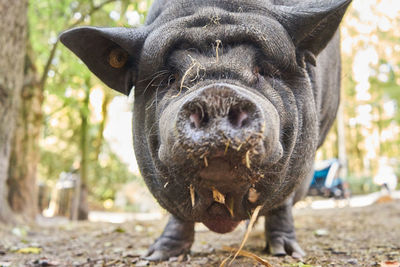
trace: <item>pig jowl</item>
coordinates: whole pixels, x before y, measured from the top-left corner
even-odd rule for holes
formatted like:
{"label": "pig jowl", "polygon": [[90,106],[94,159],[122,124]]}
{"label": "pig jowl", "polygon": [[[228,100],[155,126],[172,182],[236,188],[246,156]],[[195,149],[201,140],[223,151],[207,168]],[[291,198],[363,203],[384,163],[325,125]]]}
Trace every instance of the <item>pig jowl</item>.
{"label": "pig jowl", "polygon": [[337,28],[351,0],[323,1],[243,0],[158,0],[152,5],[145,25],[137,28],[110,28],[82,27],[69,30],[61,34],[61,41],[77,55],[105,84],[122,93],[134,95],[133,129],[134,147],[141,172],[148,187],[160,204],[172,214],[164,231],[151,247],[148,254],[149,260],[163,260],[189,251],[194,239],[194,222],[201,222],[214,231],[221,233],[232,231],[241,220],[248,219],[255,207],[262,205],[261,215],[265,215],[266,245],[271,254],[300,256],[305,254],[296,241],[291,210],[291,205],[303,196],[308,186],[316,149],[320,146],[333,122],[339,102],[340,72],[339,38]]}

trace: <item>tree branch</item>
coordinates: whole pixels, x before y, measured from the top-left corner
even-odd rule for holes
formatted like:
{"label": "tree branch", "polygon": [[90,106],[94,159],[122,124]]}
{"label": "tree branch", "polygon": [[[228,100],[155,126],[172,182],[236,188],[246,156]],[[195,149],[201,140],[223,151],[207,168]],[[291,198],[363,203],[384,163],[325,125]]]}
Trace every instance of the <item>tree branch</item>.
{"label": "tree branch", "polygon": [[[57,41],[54,43],[50,53],[49,57],[46,62],[40,81],[40,85],[39,86],[40,90],[44,90],[45,85],[48,75],[48,71],[50,70],[51,64],[52,61],[55,55],[59,41],[57,38]],[[119,0],[107,0],[97,6],[92,7],[90,11],[87,13],[81,16],[81,18],[71,24],[66,26],[65,28],[71,28],[76,26],[82,23],[86,17],[91,15],[106,5],[110,3],[118,1]]]}
{"label": "tree branch", "polygon": [[39,86],[40,90],[44,90],[44,87],[48,76],[48,72],[51,66],[52,61],[55,55],[55,54],[59,41],[57,40],[53,45],[52,49],[51,50],[50,55],[47,61],[45,66],[41,77]]}
{"label": "tree branch", "polygon": [[66,27],[67,28],[71,28],[76,26],[83,22],[85,18],[86,17],[91,15],[106,5],[110,3],[118,1],[119,0],[107,0],[97,6],[92,7],[90,11],[86,14],[82,15],[78,20],[71,24]]}

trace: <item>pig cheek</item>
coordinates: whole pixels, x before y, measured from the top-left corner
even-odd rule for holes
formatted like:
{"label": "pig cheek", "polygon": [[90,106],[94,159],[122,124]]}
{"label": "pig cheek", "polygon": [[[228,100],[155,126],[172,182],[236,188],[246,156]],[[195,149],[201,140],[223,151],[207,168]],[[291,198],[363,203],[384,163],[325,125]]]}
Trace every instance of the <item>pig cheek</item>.
{"label": "pig cheek", "polygon": [[161,162],[165,162],[167,161],[167,157],[168,153],[165,145],[161,144],[159,148],[158,155],[159,158]]}
{"label": "pig cheek", "polygon": [[163,162],[167,162],[169,157],[170,152],[168,148],[172,147],[171,146],[170,143],[173,142],[171,135],[174,129],[174,125],[175,117],[172,111],[168,106],[167,109],[163,111],[161,115],[158,123],[159,129],[159,138],[160,144],[158,150],[158,156],[162,163]]}
{"label": "pig cheek", "polygon": [[283,154],[283,149],[282,145],[280,141],[280,118],[277,110],[269,102],[265,102],[263,106],[263,111],[265,119],[265,123],[263,131],[265,137],[263,142],[264,144],[265,154],[269,156],[265,159],[268,164],[274,164],[282,158]]}

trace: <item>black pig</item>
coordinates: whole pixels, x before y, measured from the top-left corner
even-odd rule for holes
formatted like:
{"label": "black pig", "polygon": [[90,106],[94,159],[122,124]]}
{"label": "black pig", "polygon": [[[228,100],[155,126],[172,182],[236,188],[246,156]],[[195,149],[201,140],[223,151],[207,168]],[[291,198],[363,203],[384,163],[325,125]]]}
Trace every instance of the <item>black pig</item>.
{"label": "black pig", "polygon": [[151,247],[147,256],[149,260],[163,260],[189,251],[194,239],[194,222],[202,222],[211,230],[220,233],[230,232],[243,220],[248,219],[255,207],[262,205],[260,214],[265,216],[266,247],[274,255],[289,255],[300,257],[305,254],[296,241],[291,210],[293,204],[302,197],[308,188],[316,149],[321,145],[335,117],[339,101],[340,73],[340,59],[338,26],[351,0],[157,0],[149,12],[146,24],[138,28],[109,28],[81,27],[66,31],[61,36],[61,41],[79,57],[107,85],[124,94],[134,94],[133,134],[135,151],[141,172],[149,189],[161,205],[172,214],[164,231]]}

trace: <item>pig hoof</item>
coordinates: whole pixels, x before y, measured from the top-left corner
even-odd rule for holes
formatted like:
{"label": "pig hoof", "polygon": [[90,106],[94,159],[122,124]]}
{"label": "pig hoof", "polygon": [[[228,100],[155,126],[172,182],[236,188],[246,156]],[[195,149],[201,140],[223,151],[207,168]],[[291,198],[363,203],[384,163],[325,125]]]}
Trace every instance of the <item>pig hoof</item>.
{"label": "pig hoof", "polygon": [[176,240],[171,237],[166,237],[162,236],[156,240],[154,244],[152,245],[144,258],[145,260],[154,261],[164,261],[176,256],[184,255],[189,253],[192,242],[184,240]]}
{"label": "pig hoof", "polygon": [[296,259],[300,259],[306,255],[295,239],[289,237],[285,237],[279,236],[281,237],[274,238],[270,240],[268,240],[266,251],[275,256],[284,256],[289,255],[294,258]]}
{"label": "pig hoof", "polygon": [[194,222],[186,222],[179,219],[172,215],[171,215],[167,224],[162,234],[154,243],[150,248],[144,259],[151,261],[164,261],[177,256],[188,254],[194,240]]}

